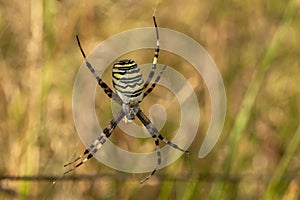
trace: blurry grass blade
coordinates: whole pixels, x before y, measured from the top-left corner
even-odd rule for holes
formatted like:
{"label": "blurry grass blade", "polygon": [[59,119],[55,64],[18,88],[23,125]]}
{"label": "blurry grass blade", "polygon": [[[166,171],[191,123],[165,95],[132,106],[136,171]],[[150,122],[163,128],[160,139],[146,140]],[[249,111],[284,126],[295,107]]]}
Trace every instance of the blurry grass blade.
{"label": "blurry grass blade", "polygon": [[159,200],[170,199],[170,195],[174,186],[174,184],[175,180],[166,180],[168,179],[164,180],[163,185],[162,183],[161,191],[159,195],[159,199],[158,197]]}
{"label": "blurry grass blade", "polygon": [[265,200],[274,199],[274,197],[276,193],[276,187],[278,187],[279,186],[285,171],[286,171],[288,165],[290,161],[294,155],[299,145],[300,141],[300,125],[299,125],[296,131],[291,139],[285,154],[283,156],[275,172],[274,173],[272,178],[269,184],[264,198]]}
{"label": "blurry grass blade", "polygon": [[194,195],[197,191],[196,188],[197,190],[198,183],[200,179],[201,178],[197,177],[193,179],[192,179],[189,181],[184,194],[182,199],[185,200],[192,200]]}
{"label": "blurry grass blade", "polygon": [[[251,81],[249,85],[248,89],[242,102],[240,110],[237,116],[230,135],[229,142],[230,149],[224,164],[223,170],[225,174],[229,174],[232,163],[235,156],[237,145],[242,133],[246,127],[251,115],[251,111],[255,102],[255,100],[261,87],[267,71],[270,67],[277,53],[282,40],[285,35],[287,31],[288,27],[293,19],[294,15],[295,15],[297,6],[295,6],[296,0],[291,0],[287,6],[285,10],[284,14],[282,18],[282,22],[273,36],[262,62],[259,66],[255,75]],[[224,186],[224,182],[217,182],[214,186],[211,191],[210,197],[213,199],[220,199]]]}
{"label": "blurry grass blade", "polygon": [[[42,56],[43,23],[43,2],[38,0],[31,0],[30,3],[31,14],[30,19],[31,24],[30,28],[32,34],[30,39],[28,42],[28,55],[26,65],[30,67],[28,67],[29,92],[28,119],[28,125],[27,129],[25,133],[26,137],[26,145],[24,160],[25,158],[24,166],[20,166],[21,174],[30,175],[38,172],[39,166],[39,159],[38,138],[39,133],[41,126],[40,120],[41,118],[41,83],[41,79],[42,67],[40,59]],[[28,196],[30,192],[37,190],[36,183],[27,182],[23,182],[20,186],[20,192],[24,197]]]}

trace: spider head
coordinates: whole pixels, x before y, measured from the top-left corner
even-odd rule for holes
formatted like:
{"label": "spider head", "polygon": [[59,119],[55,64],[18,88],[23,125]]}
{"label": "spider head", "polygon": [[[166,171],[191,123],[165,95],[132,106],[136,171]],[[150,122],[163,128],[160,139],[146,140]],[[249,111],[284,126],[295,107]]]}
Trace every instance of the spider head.
{"label": "spider head", "polygon": [[137,104],[124,104],[126,103],[122,104],[122,108],[125,114],[125,122],[130,122],[128,123],[132,122],[136,115],[139,109],[139,105]]}

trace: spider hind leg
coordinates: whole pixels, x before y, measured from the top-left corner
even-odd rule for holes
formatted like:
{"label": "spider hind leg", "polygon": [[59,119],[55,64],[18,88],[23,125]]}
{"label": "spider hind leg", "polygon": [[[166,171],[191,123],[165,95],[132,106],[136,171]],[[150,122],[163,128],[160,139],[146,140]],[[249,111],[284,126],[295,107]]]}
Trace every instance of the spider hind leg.
{"label": "spider hind leg", "polygon": [[[64,165],[64,167],[66,167],[70,165],[74,164],[75,166],[64,172],[64,175],[69,173],[73,171],[80,166],[86,162],[91,158],[93,157],[93,156],[101,147],[106,141],[107,138],[105,134],[103,133],[101,133],[101,135],[85,150],[83,154],[79,156],[72,161]],[[79,161],[78,163],[76,162]]]}
{"label": "spider hind leg", "polygon": [[159,141],[157,137],[155,136],[157,135],[151,134],[152,137],[155,141],[156,148],[157,158],[157,164],[156,166],[150,174],[139,182],[142,184],[144,183],[148,180],[154,175],[157,170],[158,167],[160,166],[162,158],[161,160],[161,154],[159,145]]}
{"label": "spider hind leg", "polygon": [[[102,133],[98,137],[84,152],[84,153],[72,161],[64,165],[64,167],[66,167],[70,165],[75,164],[75,166],[65,172],[64,171],[64,175],[69,173],[73,171],[77,168],[83,164],[95,155],[97,151],[101,148],[104,143],[105,143],[112,133],[112,132],[120,121],[125,115],[125,113],[121,110],[109,123],[104,129]],[[76,162],[79,161],[78,163]]]}

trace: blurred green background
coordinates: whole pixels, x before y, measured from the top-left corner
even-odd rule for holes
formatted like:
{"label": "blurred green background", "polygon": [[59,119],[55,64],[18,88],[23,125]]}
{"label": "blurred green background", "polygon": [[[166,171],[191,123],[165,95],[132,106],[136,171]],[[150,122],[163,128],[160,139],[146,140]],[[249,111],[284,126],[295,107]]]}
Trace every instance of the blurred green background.
{"label": "blurred green background", "polygon": [[[300,163],[299,151],[300,133],[299,123],[300,97],[299,85],[300,81],[300,29],[299,0],[267,0],[263,1],[221,0],[204,1],[200,0],[178,1],[170,0],[158,1],[156,17],[159,26],[182,32],[199,42],[208,52],[217,65],[223,78],[227,94],[227,115],[221,138],[211,153],[203,159],[198,159],[198,152],[210,119],[210,98],[201,76],[195,76],[193,67],[175,55],[162,51],[158,62],[173,66],[183,74],[193,86],[198,98],[201,111],[201,119],[199,131],[196,139],[190,148],[190,153],[183,156],[169,167],[159,170],[153,178],[143,185],[138,182],[148,174],[129,174],[116,171],[92,159],[69,176],[52,182],[64,172],[63,164],[79,155],[84,149],[75,129],[72,113],[72,90],[77,71],[83,60],[75,40],[75,34],[79,34],[87,54],[102,41],[113,35],[129,29],[152,26],[152,14],[155,1],[119,0],[110,1],[96,0],[83,1],[75,0],[64,0],[50,1],[32,0],[27,2],[13,0],[0,2],[0,179],[0,199],[299,199],[300,183],[299,171]],[[172,98],[159,86],[145,101],[142,106],[145,111],[154,101],[167,107],[168,119],[162,133],[171,139],[178,127],[178,118],[175,106],[168,103]],[[140,140],[129,137],[117,129],[111,138],[114,143],[126,150],[147,152],[155,149],[152,139]],[[111,103],[100,88],[96,95],[98,117],[101,124],[106,125],[112,116],[108,107]],[[128,55],[139,63],[152,62],[153,50],[146,50]],[[111,85],[110,71],[104,74],[103,79]]]}

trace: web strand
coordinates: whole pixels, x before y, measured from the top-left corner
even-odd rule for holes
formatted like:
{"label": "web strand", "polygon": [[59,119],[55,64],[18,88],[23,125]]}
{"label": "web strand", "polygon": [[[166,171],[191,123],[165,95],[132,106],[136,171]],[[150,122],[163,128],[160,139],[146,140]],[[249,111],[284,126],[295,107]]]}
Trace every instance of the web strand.
{"label": "web strand", "polygon": [[158,0],[155,0],[154,6],[153,9],[153,16],[155,16],[158,4]]}

